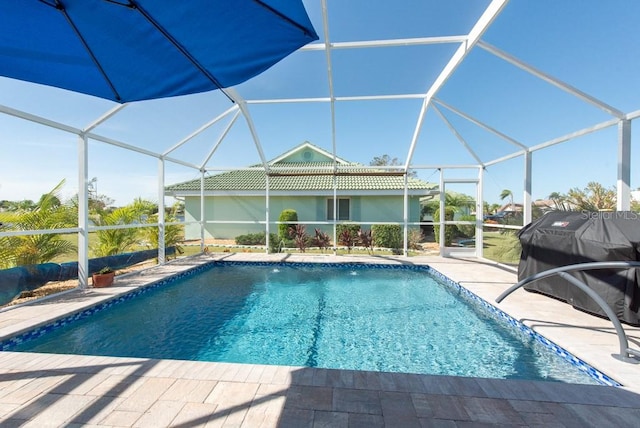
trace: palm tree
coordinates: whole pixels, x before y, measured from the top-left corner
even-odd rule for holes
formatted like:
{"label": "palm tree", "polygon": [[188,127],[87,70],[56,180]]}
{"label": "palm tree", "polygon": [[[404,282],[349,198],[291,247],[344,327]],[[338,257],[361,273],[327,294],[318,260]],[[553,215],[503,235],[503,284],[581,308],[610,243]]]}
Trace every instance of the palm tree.
{"label": "palm tree", "polygon": [[510,201],[511,211],[515,211],[515,208],[513,198],[513,193],[511,190],[505,189],[501,192],[500,197],[501,200],[506,200],[504,199],[509,198]]}
{"label": "palm tree", "polygon": [[475,201],[473,197],[468,195],[459,193],[447,192],[445,196],[445,206],[451,207],[457,212],[459,212],[461,208],[473,208],[475,205]]}
{"label": "palm tree", "polygon": [[[43,195],[33,209],[0,213],[0,221],[2,230],[6,231],[13,230],[44,230],[65,228],[77,225],[77,212],[71,205],[61,203],[59,193],[65,182],[63,179],[54,189]],[[48,262],[59,256],[77,251],[76,246],[58,234],[42,233],[32,235],[0,237],[0,267],[5,268],[23,265],[38,264]]]}
{"label": "palm tree", "polygon": [[[183,248],[179,244],[184,238],[184,226],[180,225],[165,225],[164,230],[164,248],[175,247],[176,253],[181,254],[183,253]],[[157,227],[142,228],[141,236],[146,242],[146,246],[151,249],[157,249],[159,245],[159,236]],[[174,209],[172,212],[166,215],[165,222],[176,222],[175,211]],[[150,215],[147,219],[147,223],[158,223],[158,213]]]}
{"label": "palm tree", "polygon": [[567,200],[567,196],[557,192],[552,192],[548,197],[554,204],[555,210],[566,211],[571,211],[571,206]]}
{"label": "palm tree", "polygon": [[574,188],[569,191],[566,199],[576,210],[583,211],[615,210],[617,201],[615,188],[608,189],[596,182],[589,182],[586,188],[582,189]]}
{"label": "palm tree", "polygon": [[[138,242],[138,231],[134,228],[124,228],[120,229],[112,229],[100,230],[96,232],[97,241],[92,247],[93,254],[98,257],[108,256],[120,254],[132,249]],[[110,226],[131,224],[140,220],[140,213],[134,209],[133,205],[118,208],[111,212],[101,215],[97,222],[97,226]]]}

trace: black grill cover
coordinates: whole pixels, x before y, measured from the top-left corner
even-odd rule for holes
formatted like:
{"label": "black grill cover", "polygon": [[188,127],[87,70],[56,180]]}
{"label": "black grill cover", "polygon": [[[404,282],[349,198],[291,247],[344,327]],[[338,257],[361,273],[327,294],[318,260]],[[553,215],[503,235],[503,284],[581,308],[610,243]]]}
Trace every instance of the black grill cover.
{"label": "black grill cover", "polygon": [[[640,214],[632,212],[570,212],[556,211],[549,213],[521,229],[518,234],[522,248],[518,272],[519,280],[549,269],[579,263],[613,261],[640,261]],[[640,269],[616,270],[595,270],[571,274],[582,281],[601,296],[613,310],[620,321],[634,325],[640,325]],[[525,290],[539,292],[560,299],[582,310],[602,316],[607,316],[586,293],[556,275],[548,278],[539,280],[525,286]]]}

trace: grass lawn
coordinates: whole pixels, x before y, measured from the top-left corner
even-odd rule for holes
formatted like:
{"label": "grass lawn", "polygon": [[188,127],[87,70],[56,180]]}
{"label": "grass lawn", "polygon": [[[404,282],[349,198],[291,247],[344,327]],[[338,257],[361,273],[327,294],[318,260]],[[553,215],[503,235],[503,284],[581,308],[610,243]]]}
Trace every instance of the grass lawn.
{"label": "grass lawn", "polygon": [[484,240],[483,253],[485,258],[506,264],[518,264],[521,252],[521,246],[519,240],[515,234],[511,233],[500,234],[499,232],[485,232],[483,240]]}

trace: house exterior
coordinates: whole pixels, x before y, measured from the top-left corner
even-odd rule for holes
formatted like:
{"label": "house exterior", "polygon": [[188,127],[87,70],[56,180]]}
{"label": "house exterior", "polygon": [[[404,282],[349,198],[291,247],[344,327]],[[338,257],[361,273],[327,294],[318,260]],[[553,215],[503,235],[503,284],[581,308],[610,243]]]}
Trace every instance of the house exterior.
{"label": "house exterior", "polygon": [[[270,231],[276,233],[278,228],[275,223],[284,209],[296,210],[299,222],[305,222],[309,234],[317,227],[331,234],[333,230],[334,204],[334,166],[336,170],[337,222],[403,222],[404,204],[404,178],[402,174],[368,168],[363,165],[336,158],[335,166],[333,155],[307,141],[268,162],[269,168],[268,183],[269,187],[268,196]],[[249,168],[236,170],[205,177],[204,182],[204,216],[206,221],[237,221],[243,223],[233,224],[208,223],[205,227],[205,238],[232,239],[239,235],[265,231],[267,174],[261,164]],[[171,185],[165,187],[165,195],[185,200],[185,222],[200,221],[200,179]],[[409,222],[418,222],[420,218],[420,198],[438,193],[437,185],[409,177],[407,185],[408,190]],[[200,226],[196,224],[185,225],[185,239],[200,239]],[[368,229],[370,225],[366,224],[362,227]]]}

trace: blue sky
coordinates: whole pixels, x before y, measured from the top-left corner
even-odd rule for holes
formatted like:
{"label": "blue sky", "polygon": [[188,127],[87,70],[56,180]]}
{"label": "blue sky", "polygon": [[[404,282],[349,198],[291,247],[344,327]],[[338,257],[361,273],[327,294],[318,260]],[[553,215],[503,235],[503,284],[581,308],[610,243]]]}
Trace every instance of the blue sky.
{"label": "blue sky", "polygon": [[[640,2],[629,0],[512,0],[485,34],[482,40],[627,113],[640,109],[640,34],[637,30]],[[475,48],[438,94],[437,98],[530,147],[609,119],[609,115],[532,76],[481,49]],[[485,0],[408,0],[385,2],[328,0],[329,34],[333,42],[457,35],[466,34],[489,3]],[[77,192],[77,136],[0,114],[0,200],[36,199],[66,178],[65,196]],[[424,94],[458,45],[451,44],[332,51],[333,79],[336,96]],[[418,117],[421,100],[342,101],[336,104],[336,154],[348,160],[368,164],[373,157],[385,154],[405,161]],[[218,92],[181,97],[134,103],[96,129],[96,133],[160,153],[232,105]],[[610,188],[616,184],[617,156],[617,129],[613,127],[533,154],[533,195],[535,199],[597,181]],[[267,159],[273,158],[306,140],[332,151],[330,109],[327,103],[249,105]],[[98,192],[115,199],[118,206],[140,197],[157,200],[157,159],[91,141],[89,155],[89,177],[97,177]],[[114,106],[112,102],[56,89],[0,77],[0,104],[82,128]],[[259,76],[235,88],[247,100],[329,96],[325,53],[308,51],[295,53]],[[428,111],[412,161],[417,164],[470,164],[473,160],[433,110]],[[240,117],[207,166],[240,167],[261,162],[244,120]],[[445,109],[440,109],[484,162],[515,152],[516,148]],[[484,192],[486,201],[498,202],[501,189],[511,189],[519,200],[523,190],[523,159],[519,157],[486,169]],[[200,163],[228,123],[229,116],[173,154],[190,162]],[[197,171],[167,162],[167,184],[199,177]],[[322,41],[324,35],[319,0],[305,0],[305,6]],[[640,162],[636,143],[632,145],[632,188],[640,188],[640,174],[633,166]],[[471,177],[473,171],[447,170],[447,178]],[[419,170],[421,179],[439,181],[435,170]],[[461,185],[451,190],[466,192],[471,189]]]}

